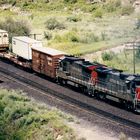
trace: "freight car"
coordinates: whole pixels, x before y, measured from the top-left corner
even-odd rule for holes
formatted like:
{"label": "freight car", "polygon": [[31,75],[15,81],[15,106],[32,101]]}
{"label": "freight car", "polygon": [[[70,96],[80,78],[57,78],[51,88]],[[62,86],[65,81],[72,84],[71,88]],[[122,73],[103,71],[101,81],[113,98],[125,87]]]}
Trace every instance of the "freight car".
{"label": "freight car", "polygon": [[50,48],[42,47],[42,42],[25,36],[18,36],[12,38],[12,46],[10,51],[10,48],[8,52],[1,51],[3,52],[0,53],[0,57],[5,59],[9,60],[15,64],[19,65],[25,68],[27,68],[34,71],[45,75],[50,77],[54,79],[56,79],[56,70],[58,67],[59,63],[58,61],[60,57],[64,56],[66,53]]}
{"label": "freight car", "polygon": [[16,36],[18,37],[13,37],[12,40],[12,51],[15,55],[28,61],[32,60],[32,47],[42,47],[42,42],[40,41],[35,40],[31,38],[24,36]]}
{"label": "freight car", "polygon": [[59,57],[60,59],[63,55],[64,56],[65,53],[51,48],[42,47],[38,47],[34,46],[33,48],[32,46],[32,69],[37,72],[41,74],[43,74],[50,77],[54,79],[56,79],[56,71],[59,65]]}
{"label": "freight car", "polygon": [[35,40],[25,36],[16,36],[18,37],[13,37],[12,40],[12,46],[10,49],[8,44],[8,53],[6,50],[1,51],[0,56],[2,58],[10,61],[25,68],[32,69],[32,51],[31,47],[39,46],[40,47],[42,46],[42,42],[40,41]]}
{"label": "freight car", "polygon": [[31,69],[36,72],[43,74],[53,79],[62,84],[71,84],[79,88],[84,92],[90,95],[90,96],[94,96],[103,99],[109,98],[110,100],[114,100],[121,103],[125,104],[126,107],[131,109],[136,112],[140,112],[140,75],[136,75],[126,74],[123,71],[107,67],[107,66],[97,63],[92,63],[83,59],[73,56],[69,56],[62,52],[49,48],[42,47],[42,43],[38,41],[31,39],[27,37],[14,37],[12,41],[12,52],[9,48],[9,52],[5,51],[0,52],[0,57],[9,60],[14,63],[22,66],[22,67]]}
{"label": "freight car", "polygon": [[0,51],[3,51],[4,49],[4,51],[8,49],[9,45],[9,42],[8,39],[9,41],[8,36],[8,32],[4,30],[1,30],[0,28]]}

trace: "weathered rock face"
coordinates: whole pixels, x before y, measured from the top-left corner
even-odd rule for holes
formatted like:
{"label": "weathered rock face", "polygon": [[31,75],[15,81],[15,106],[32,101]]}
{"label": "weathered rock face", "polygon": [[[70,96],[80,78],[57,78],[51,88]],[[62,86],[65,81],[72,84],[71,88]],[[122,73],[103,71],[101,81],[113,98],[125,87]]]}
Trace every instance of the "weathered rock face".
{"label": "weathered rock face", "polygon": [[133,4],[134,9],[135,7],[135,12],[138,12],[136,13],[140,12],[140,0],[136,0]]}
{"label": "weathered rock face", "polygon": [[101,0],[87,0],[87,2],[92,4],[101,2]]}
{"label": "weathered rock face", "polygon": [[121,2],[122,6],[130,5],[131,4],[131,0],[122,0]]}

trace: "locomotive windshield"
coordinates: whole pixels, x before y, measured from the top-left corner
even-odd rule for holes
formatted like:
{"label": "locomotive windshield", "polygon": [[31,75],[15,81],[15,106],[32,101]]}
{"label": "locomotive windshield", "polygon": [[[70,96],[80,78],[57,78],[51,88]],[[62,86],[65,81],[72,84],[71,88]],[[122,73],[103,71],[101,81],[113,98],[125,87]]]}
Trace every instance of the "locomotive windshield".
{"label": "locomotive windshield", "polygon": [[136,77],[135,82],[136,86],[140,86],[140,77],[138,77],[140,76]]}
{"label": "locomotive windshield", "polygon": [[140,86],[140,81],[136,81],[136,86]]}

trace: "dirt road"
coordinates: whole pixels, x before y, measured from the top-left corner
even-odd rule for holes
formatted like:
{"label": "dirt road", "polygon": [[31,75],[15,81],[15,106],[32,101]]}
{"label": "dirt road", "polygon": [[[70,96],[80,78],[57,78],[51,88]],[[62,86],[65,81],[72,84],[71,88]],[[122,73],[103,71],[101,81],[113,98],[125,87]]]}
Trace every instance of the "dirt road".
{"label": "dirt road", "polygon": [[101,56],[103,52],[110,52],[111,54],[111,52],[115,53],[119,53],[123,51],[125,47],[125,45],[121,45],[116,47],[108,49],[107,49],[103,51],[99,51],[84,55],[83,54],[83,58],[84,58],[89,61],[99,61],[100,63],[101,59]]}

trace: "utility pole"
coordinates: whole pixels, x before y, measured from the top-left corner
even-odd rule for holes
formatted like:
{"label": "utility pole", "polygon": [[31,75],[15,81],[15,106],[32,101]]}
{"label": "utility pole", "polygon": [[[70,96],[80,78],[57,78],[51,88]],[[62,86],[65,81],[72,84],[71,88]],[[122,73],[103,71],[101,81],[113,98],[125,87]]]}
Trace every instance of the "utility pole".
{"label": "utility pole", "polygon": [[133,42],[133,69],[134,71],[133,71],[135,75],[135,71],[136,71],[135,68],[135,44]]}
{"label": "utility pole", "polygon": [[38,34],[32,33],[34,34],[29,34],[29,36],[33,36],[35,40],[37,39],[37,35],[41,35],[42,34]]}
{"label": "utility pole", "polygon": [[125,50],[133,50],[133,71],[135,75],[136,72],[136,64],[135,59],[136,61],[136,56],[135,52],[136,50],[140,50],[140,42],[139,42],[133,41],[135,42],[130,42],[127,44],[125,44],[125,48],[126,46]]}

